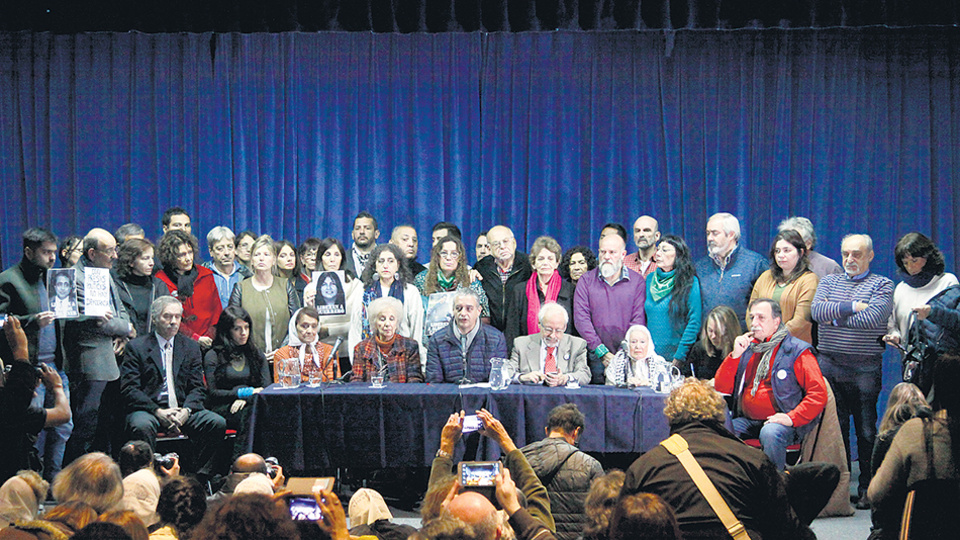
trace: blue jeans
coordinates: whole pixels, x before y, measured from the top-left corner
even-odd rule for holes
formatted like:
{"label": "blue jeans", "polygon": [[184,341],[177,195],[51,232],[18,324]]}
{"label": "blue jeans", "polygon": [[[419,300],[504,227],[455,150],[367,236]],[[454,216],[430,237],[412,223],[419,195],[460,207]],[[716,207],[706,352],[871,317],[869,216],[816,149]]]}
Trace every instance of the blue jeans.
{"label": "blue jeans", "polygon": [[[36,446],[43,468],[43,478],[52,483],[54,476],[61,470],[66,444],[73,430],[73,423],[72,419],[56,427],[42,429],[38,435]],[[39,384],[31,406],[42,408],[53,408],[55,404],[55,396],[46,392],[45,384]],[[57,369],[53,363],[46,363],[50,368],[56,370],[61,378],[68,403],[70,398],[69,383],[66,373]]]}
{"label": "blue jeans", "polygon": [[764,452],[770,459],[780,472],[785,469],[786,450],[789,445],[798,443],[802,439],[795,428],[775,423],[767,423],[763,420],[755,420],[744,417],[739,417],[732,420],[734,434],[742,438],[759,438]]}

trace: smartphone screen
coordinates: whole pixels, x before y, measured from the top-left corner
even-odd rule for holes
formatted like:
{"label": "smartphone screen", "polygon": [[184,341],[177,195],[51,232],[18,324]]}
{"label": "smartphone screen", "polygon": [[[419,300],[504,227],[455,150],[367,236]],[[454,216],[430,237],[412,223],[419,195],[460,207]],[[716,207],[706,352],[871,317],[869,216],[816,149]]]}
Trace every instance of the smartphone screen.
{"label": "smartphone screen", "polygon": [[293,497],[288,500],[289,510],[292,519],[296,521],[314,521],[322,519],[322,512],[314,498],[308,497]]}
{"label": "smartphone screen", "polygon": [[0,328],[4,328],[3,327],[7,320],[8,315],[4,313],[5,314],[0,314]]}
{"label": "smartphone screen", "polygon": [[483,426],[482,420],[476,415],[465,415],[464,418],[462,433],[468,433],[480,430]]}
{"label": "smartphone screen", "polygon": [[500,468],[500,462],[460,462],[460,481],[462,486],[467,487],[486,487],[495,485],[495,480]]}

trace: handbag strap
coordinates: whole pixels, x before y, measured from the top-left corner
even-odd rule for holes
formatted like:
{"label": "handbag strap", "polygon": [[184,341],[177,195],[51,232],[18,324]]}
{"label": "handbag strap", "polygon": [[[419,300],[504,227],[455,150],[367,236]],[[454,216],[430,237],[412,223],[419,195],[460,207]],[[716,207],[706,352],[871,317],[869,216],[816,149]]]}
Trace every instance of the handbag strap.
{"label": "handbag strap", "polygon": [[689,450],[687,442],[678,434],[674,434],[660,443],[673,455],[676,456],[699,490],[718,517],[729,534],[736,540],[750,540],[746,530],[741,521],[737,519],[713,484]]}

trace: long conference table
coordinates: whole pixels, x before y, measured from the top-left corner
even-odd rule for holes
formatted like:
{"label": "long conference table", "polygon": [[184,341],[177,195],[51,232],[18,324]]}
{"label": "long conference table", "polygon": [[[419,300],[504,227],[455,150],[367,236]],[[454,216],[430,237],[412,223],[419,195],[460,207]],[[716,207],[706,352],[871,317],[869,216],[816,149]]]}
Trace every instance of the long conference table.
{"label": "long conference table", "polygon": [[[551,408],[564,403],[575,403],[587,418],[579,448],[588,452],[611,453],[643,453],[668,436],[667,420],[662,411],[665,396],[647,388],[625,389],[606,386],[586,386],[576,389],[523,385],[513,385],[498,391],[478,387],[462,388],[455,384],[387,384],[381,389],[372,388],[369,383],[325,384],[317,387],[282,388],[275,383],[256,395],[250,421],[248,446],[261,455],[277,457],[287,471],[298,473],[341,467],[391,468],[430,466],[439,444],[441,429],[451,413],[463,409],[469,414],[483,407],[501,421],[519,447],[544,438],[544,428]],[[473,435],[477,448],[476,460],[496,459],[500,453],[496,444]],[[458,459],[464,453],[464,444],[458,444]]]}

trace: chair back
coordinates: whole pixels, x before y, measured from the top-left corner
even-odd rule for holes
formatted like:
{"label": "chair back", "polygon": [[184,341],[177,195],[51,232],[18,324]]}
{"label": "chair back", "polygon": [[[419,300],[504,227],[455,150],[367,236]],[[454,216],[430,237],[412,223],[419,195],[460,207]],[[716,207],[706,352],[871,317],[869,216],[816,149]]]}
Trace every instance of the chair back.
{"label": "chair back", "polygon": [[960,530],[960,483],[956,480],[931,479],[919,482],[913,486],[908,494],[901,523],[900,540],[925,540],[956,539]]}

